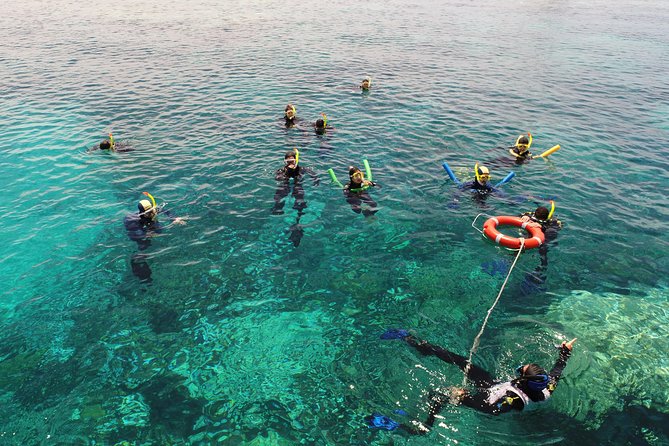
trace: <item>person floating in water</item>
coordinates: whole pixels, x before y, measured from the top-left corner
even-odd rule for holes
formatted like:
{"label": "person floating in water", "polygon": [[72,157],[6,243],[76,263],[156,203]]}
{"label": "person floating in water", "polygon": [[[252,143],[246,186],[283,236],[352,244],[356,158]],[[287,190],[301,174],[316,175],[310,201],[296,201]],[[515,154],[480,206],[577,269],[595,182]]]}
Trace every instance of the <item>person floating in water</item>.
{"label": "person floating in water", "polygon": [[460,188],[464,190],[471,190],[476,192],[482,195],[486,195],[496,191],[496,189],[490,183],[490,172],[488,168],[477,163],[474,169],[475,175],[475,179],[471,181],[462,184]]}
{"label": "person floating in water", "polygon": [[[499,187],[509,181],[515,174],[512,172],[494,187],[490,182],[490,169],[477,163],[474,168],[475,179],[458,185],[459,189],[472,192],[472,194],[474,201],[483,206],[488,196],[494,194],[498,196],[504,196],[503,191]],[[453,203],[448,207],[455,207],[460,200],[457,196],[453,198]]]}
{"label": "person floating in water", "polygon": [[[352,210],[356,213],[362,213],[365,217],[369,217],[378,212],[378,205],[372,198],[367,191],[371,187],[375,187],[378,185],[369,179],[365,179],[363,172],[358,168],[354,166],[349,166],[349,182],[343,188],[346,200],[350,205]],[[371,170],[367,169],[371,173]]]}
{"label": "person floating in water", "polygon": [[329,125],[328,124],[328,119],[326,114],[325,113],[321,113],[322,118],[317,120],[314,124],[314,127],[316,134],[320,135],[324,135],[328,129],[329,130],[333,129],[335,128]]}
{"label": "person floating in water", "polygon": [[509,153],[514,156],[516,164],[522,164],[527,160],[533,158],[532,153],[528,150],[531,146],[532,142],[532,136],[530,132],[526,135],[521,135],[518,137],[514,146],[509,149]]}
{"label": "person floating in water", "polygon": [[560,149],[560,145],[556,145],[536,156],[532,154],[529,150],[532,144],[533,140],[531,133],[528,132],[527,135],[520,135],[517,139],[515,145],[509,149],[509,153],[513,156],[516,164],[523,164],[525,161],[538,158],[546,158]]}
{"label": "person floating in water", "polygon": [[286,105],[284,112],[285,128],[291,128],[296,126],[297,120],[296,107],[290,103]]}
{"label": "person floating in water", "polygon": [[371,88],[372,80],[369,76],[365,78],[359,86],[360,89],[364,92],[368,92]]}
{"label": "person floating in water", "polygon": [[540,366],[534,363],[519,366],[516,370],[516,379],[504,382],[496,381],[489,372],[469,362],[466,358],[441,347],[435,346],[416,338],[405,330],[391,329],[380,335],[383,340],[401,339],[424,356],[435,356],[443,361],[457,366],[466,373],[467,379],[476,387],[474,392],[459,388],[452,388],[449,395],[438,392],[431,392],[429,399],[429,412],[425,423],[414,421],[410,425],[398,423],[386,416],[376,413],[365,418],[368,427],[389,430],[400,428],[412,434],[425,434],[432,428],[436,417],[446,403],[460,404],[490,415],[499,415],[514,411],[521,411],[530,405],[548,400],[556,388],[571,354],[575,338],[568,342],[564,341],[559,348],[558,359],[549,373]]}
{"label": "person floating in water", "polygon": [[[297,221],[289,228],[289,239],[295,247],[298,247],[304,232],[303,228],[300,224],[300,220],[304,213],[307,204],[304,198],[305,194],[303,186],[303,180],[305,174],[309,175],[312,179],[315,186],[319,185],[320,181],[312,169],[299,165],[299,151],[296,149],[286,153],[284,157],[285,166],[276,171],[276,179],[280,184],[277,189],[274,196],[274,205],[272,209],[272,214],[279,215],[284,213],[285,199],[291,192],[294,199],[293,209],[297,209]],[[291,179],[293,180],[291,188]]]}
{"label": "person floating in water", "polygon": [[546,207],[540,206],[533,212],[528,212],[520,215],[522,222],[532,222],[540,224],[545,237],[545,242],[539,246],[538,250],[540,258],[540,265],[533,271],[526,274],[523,283],[523,289],[528,292],[539,289],[546,279],[546,272],[548,265],[548,260],[547,255],[549,248],[549,244],[555,244],[558,235],[558,231],[562,229],[562,222],[553,216],[555,208],[554,201],[551,200],[551,210],[549,211]]}
{"label": "person floating in water", "polygon": [[104,140],[100,143],[98,147],[92,147],[89,151],[101,150],[103,151],[116,152],[120,153],[133,151],[134,149],[121,142],[116,142],[111,132],[109,134],[109,138]]}
{"label": "person floating in water", "polygon": [[[151,194],[143,192],[151,201],[145,199],[139,200],[137,213],[127,215],[124,220],[124,224],[129,238],[137,243],[139,251],[145,251],[151,244],[151,237],[161,233],[166,227],[161,224],[158,220],[158,215],[164,215],[170,219],[172,224],[181,225],[185,225],[186,221],[183,218],[175,217],[168,211],[156,206],[155,200]],[[142,253],[136,253],[131,260],[131,266],[134,274],[143,281],[147,282],[151,282],[151,270],[146,261],[147,256]]]}

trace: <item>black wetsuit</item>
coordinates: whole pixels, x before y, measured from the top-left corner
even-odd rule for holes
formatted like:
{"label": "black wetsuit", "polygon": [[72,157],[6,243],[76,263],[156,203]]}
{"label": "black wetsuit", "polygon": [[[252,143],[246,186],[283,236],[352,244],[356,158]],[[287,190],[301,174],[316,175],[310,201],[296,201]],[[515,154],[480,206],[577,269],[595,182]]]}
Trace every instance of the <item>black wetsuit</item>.
{"label": "black wetsuit", "polygon": [[[565,346],[561,346],[558,359],[548,375],[549,380],[545,390],[541,391],[531,390],[524,379],[520,378],[507,382],[500,382],[496,380],[485,370],[473,364],[468,368],[467,377],[477,390],[474,394],[466,392],[459,401],[463,405],[491,415],[499,415],[513,410],[522,411],[527,404],[544,401],[549,398],[555,389],[572,352]],[[435,356],[444,361],[457,366],[464,371],[468,364],[467,358],[456,354],[445,349],[419,340],[412,336],[408,336],[404,340],[422,354],[428,356]],[[431,392],[429,400],[429,414],[424,424],[428,429],[432,427],[436,416],[450,399],[448,395],[436,392]],[[418,430],[412,427],[403,424],[402,428],[414,434],[426,433],[425,429]]]}
{"label": "black wetsuit", "polygon": [[516,155],[515,159],[515,163],[518,164],[522,164],[526,161],[532,159],[532,155],[530,151],[529,150],[525,150],[525,151],[521,153],[518,147],[514,146],[509,149]]}
{"label": "black wetsuit", "polygon": [[[162,232],[164,228],[162,224],[156,219],[147,218],[137,213],[125,216],[124,224],[129,238],[137,243],[139,251],[145,251],[151,244],[151,236]],[[148,255],[142,253],[135,253],[131,259],[131,267],[134,275],[144,282],[151,282],[151,276],[152,272],[146,260]],[[174,221],[174,218],[169,211],[160,210],[157,215],[163,214]]]}
{"label": "black wetsuit", "polygon": [[98,147],[100,146],[95,146],[90,149],[89,148],[89,152],[99,150],[105,152],[113,152],[122,153],[134,151],[134,150],[136,150],[129,146],[124,143],[120,143],[118,142],[114,144],[113,148],[105,149]]}
{"label": "black wetsuit", "polygon": [[499,191],[495,188],[488,181],[484,184],[479,183],[476,179],[465,183],[462,183],[459,187],[463,190],[472,190],[477,192],[478,194],[485,195]]}
{"label": "black wetsuit", "polygon": [[525,216],[529,217],[531,221],[540,224],[546,240],[539,246],[538,251],[540,259],[540,265],[533,271],[527,273],[524,280],[532,285],[528,289],[528,291],[537,288],[533,285],[542,285],[546,280],[546,272],[548,265],[548,261],[547,254],[549,249],[549,245],[555,244],[558,235],[558,231],[562,228],[562,224],[557,218],[552,218],[548,220],[540,220],[534,217],[534,212],[529,212],[521,215],[521,217]]}
{"label": "black wetsuit", "polygon": [[304,199],[304,191],[302,183],[306,173],[313,179],[314,185],[318,185],[320,181],[312,169],[298,165],[293,169],[289,169],[287,166],[277,170],[275,175],[276,181],[281,183],[277,189],[274,196],[274,205],[272,209],[272,214],[282,214],[285,203],[284,199],[288,196],[291,191],[291,179],[294,180],[292,187],[292,195],[295,199],[294,207],[300,214],[306,207],[306,203]]}
{"label": "black wetsuit", "polygon": [[[378,204],[374,201],[365,188],[361,188],[362,184],[352,183],[350,180],[344,187],[344,193],[346,200],[351,206],[352,210],[356,213],[361,213],[366,217],[374,215],[378,210]],[[371,183],[368,187],[375,187],[376,183]],[[362,207],[363,202],[367,207]]]}
{"label": "black wetsuit", "polygon": [[296,222],[289,229],[289,239],[295,247],[299,247],[304,231],[302,227],[299,223],[307,204],[304,198],[305,194],[302,182],[305,174],[309,175],[312,179],[315,186],[321,182],[312,169],[298,165],[294,169],[290,169],[286,166],[276,171],[276,180],[281,183],[275,192],[274,199],[274,205],[272,209],[272,214],[278,215],[284,213],[283,208],[285,205],[285,199],[291,192],[291,179],[293,179],[292,190],[292,195],[295,200],[292,208],[298,210]]}

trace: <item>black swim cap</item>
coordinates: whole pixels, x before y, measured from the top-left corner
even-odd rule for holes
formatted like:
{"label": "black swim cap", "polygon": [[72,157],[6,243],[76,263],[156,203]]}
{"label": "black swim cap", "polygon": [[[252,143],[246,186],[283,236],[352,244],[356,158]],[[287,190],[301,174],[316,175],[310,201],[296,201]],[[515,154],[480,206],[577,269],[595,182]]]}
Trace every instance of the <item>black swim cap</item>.
{"label": "black swim cap", "polygon": [[320,128],[324,128],[324,120],[322,119],[318,119],[316,122],[316,127]]}
{"label": "black swim cap", "polygon": [[529,144],[529,140],[527,136],[521,136],[518,140],[518,144],[522,144],[526,145]]}
{"label": "black swim cap", "polygon": [[111,149],[111,144],[109,140],[104,140],[106,141],[101,142],[99,146],[101,150],[107,150]]}

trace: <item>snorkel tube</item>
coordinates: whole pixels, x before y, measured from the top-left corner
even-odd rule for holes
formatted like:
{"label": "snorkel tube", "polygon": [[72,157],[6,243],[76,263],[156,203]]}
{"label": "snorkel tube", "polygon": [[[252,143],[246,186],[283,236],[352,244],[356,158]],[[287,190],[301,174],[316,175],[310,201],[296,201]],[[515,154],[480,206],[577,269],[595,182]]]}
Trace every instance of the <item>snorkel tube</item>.
{"label": "snorkel tube", "polygon": [[152,206],[152,208],[144,212],[147,212],[152,209],[156,209],[156,202],[153,196],[149,193],[145,191],[144,193],[143,191],[143,195],[147,196],[151,200]]}
{"label": "snorkel tube", "polygon": [[442,166],[445,170],[452,181],[458,186],[462,184],[457,178],[447,163],[448,162],[443,162]]}
{"label": "snorkel tube", "polygon": [[553,215],[555,210],[555,204],[554,200],[550,200],[551,205],[551,209],[548,215],[547,220],[549,221]]}
{"label": "snorkel tube", "polygon": [[296,154],[295,157],[295,166],[297,167],[299,160],[299,152],[297,148],[294,149]]}
{"label": "snorkel tube", "polygon": [[115,142],[111,131],[109,134],[110,149],[113,150],[114,150],[115,144]]}
{"label": "snorkel tube", "polygon": [[478,162],[477,162],[474,167],[475,177],[476,181],[480,184],[480,176],[478,172],[479,169],[478,168],[479,165]]}
{"label": "snorkel tube", "polygon": [[326,129],[327,127],[327,115],[325,113],[321,113],[321,115],[323,119],[323,128]]}

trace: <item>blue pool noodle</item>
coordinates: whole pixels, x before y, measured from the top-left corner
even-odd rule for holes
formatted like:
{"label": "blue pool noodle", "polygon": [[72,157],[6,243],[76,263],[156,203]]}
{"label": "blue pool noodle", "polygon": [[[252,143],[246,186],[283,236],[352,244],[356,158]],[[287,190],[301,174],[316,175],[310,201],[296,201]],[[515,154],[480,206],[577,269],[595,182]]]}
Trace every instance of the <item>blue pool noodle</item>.
{"label": "blue pool noodle", "polygon": [[496,188],[497,188],[505,184],[510,181],[515,176],[515,172],[511,171],[506,177],[494,186]]}
{"label": "blue pool noodle", "polygon": [[461,183],[457,178],[449,166],[445,161],[442,165],[445,170],[452,181],[458,185],[461,185]]}

